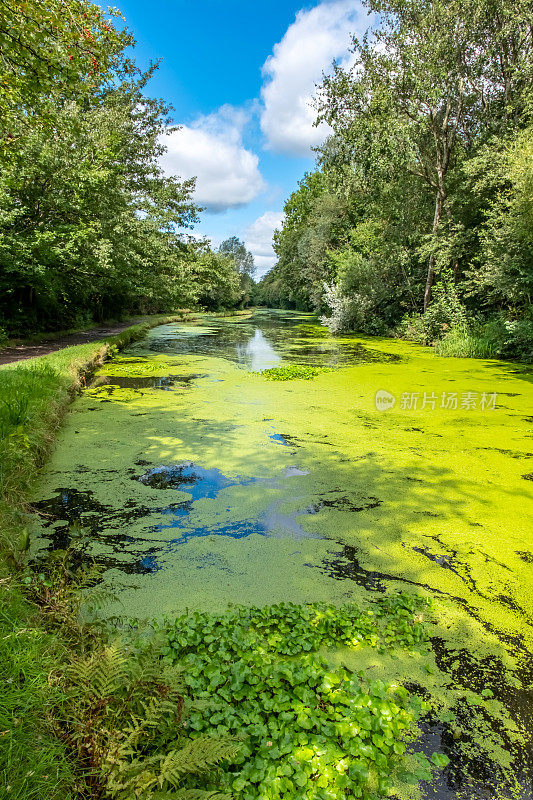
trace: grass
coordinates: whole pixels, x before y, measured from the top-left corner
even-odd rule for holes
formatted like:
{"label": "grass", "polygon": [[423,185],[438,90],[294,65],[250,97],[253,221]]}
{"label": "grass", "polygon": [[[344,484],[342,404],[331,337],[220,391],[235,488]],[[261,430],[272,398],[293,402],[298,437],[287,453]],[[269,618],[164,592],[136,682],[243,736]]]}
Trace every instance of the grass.
{"label": "grass", "polygon": [[58,800],[70,797],[69,788],[72,784],[73,776],[64,746],[53,733],[50,716],[52,707],[61,702],[62,689],[50,678],[65,660],[65,645],[57,634],[47,631],[41,621],[36,618],[36,611],[24,598],[19,588],[10,580],[0,587],[0,674],[3,688],[0,703],[0,793],[1,797],[25,800],[43,798]]}
{"label": "grass", "polygon": [[478,330],[474,330],[465,325],[457,325],[450,330],[443,339],[437,341],[434,346],[436,355],[447,357],[478,358],[491,358],[496,357],[497,351],[497,343],[482,326]]}
{"label": "grass", "polygon": [[46,616],[27,600],[17,576],[17,569],[23,565],[29,541],[25,527],[28,504],[37,474],[53,446],[57,432],[72,400],[92,371],[110,355],[143,335],[150,327],[179,319],[175,317],[157,316],[108,338],[83,345],[66,348],[49,355],[0,367],[0,673],[6,688],[0,698],[0,731],[1,797],[22,799],[39,798],[53,800],[72,797],[72,772],[64,745],[57,739],[52,728],[51,709],[57,705],[61,691],[54,677],[68,658],[68,644],[59,631],[48,626]]}

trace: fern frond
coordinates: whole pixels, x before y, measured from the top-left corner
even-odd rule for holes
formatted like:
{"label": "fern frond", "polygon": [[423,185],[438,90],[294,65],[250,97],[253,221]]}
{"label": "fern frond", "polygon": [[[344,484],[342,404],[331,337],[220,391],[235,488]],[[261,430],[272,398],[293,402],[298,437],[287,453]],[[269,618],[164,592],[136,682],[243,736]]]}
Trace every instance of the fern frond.
{"label": "fern frond", "polygon": [[179,708],[175,699],[169,699],[158,697],[151,697],[148,702],[141,702],[142,710],[142,714],[131,714],[131,722],[123,729],[124,739],[124,748],[135,747],[141,736],[151,729],[159,732],[175,725],[176,720],[179,715]]}
{"label": "fern frond", "polygon": [[161,780],[176,785],[183,775],[187,773],[200,773],[225,760],[232,760],[239,752],[240,744],[237,740],[229,738],[221,739],[210,737],[198,737],[187,742],[181,749],[171,751],[161,758],[160,774]]}
{"label": "fern frond", "polygon": [[114,643],[95,653],[90,658],[77,660],[70,666],[69,673],[76,682],[86,690],[88,694],[99,699],[112,695],[123,683],[127,675],[127,658],[118,644]]}

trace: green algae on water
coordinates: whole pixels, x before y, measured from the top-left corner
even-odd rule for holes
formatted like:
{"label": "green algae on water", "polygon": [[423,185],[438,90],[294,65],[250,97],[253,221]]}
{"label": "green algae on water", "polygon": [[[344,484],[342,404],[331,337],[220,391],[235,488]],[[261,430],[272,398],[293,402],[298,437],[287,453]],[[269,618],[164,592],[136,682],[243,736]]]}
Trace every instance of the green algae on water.
{"label": "green algae on water", "polygon": [[[333,339],[309,317],[286,312],[238,321],[200,320],[199,325],[168,325],[154,331],[100,371],[102,376],[136,378],[196,375],[183,392],[93,385],[76,402],[34,500],[55,501],[56,515],[36,518],[34,529],[35,552],[68,541],[70,520],[88,529],[81,555],[108,568],[103,579],[121,599],[106,611],[144,619],[194,610],[223,610],[230,603],[257,605],[284,601],[336,603],[363,602],[400,588],[433,600],[431,673],[417,658],[399,658],[394,676],[427,692],[441,713],[456,716],[432,733],[443,742],[458,742],[476,768],[487,753],[509,773],[511,754],[517,754],[530,707],[528,665],[533,647],[531,581],[533,557],[533,486],[522,477],[529,474],[533,447],[531,424],[532,371],[502,362],[436,358],[430,349],[395,340],[351,337]],[[162,491],[137,479],[154,469],[177,469],[186,462],[197,466],[198,475],[215,470],[226,478],[216,495],[188,493],[186,484]],[[313,380],[261,380],[248,373],[297,364],[319,369]],[[388,659],[376,666],[374,655],[367,666],[383,675],[393,670]],[[103,510],[91,512],[72,491],[87,495]],[[376,401],[385,392],[389,399],[383,411]],[[486,687],[495,697],[482,697]]]}

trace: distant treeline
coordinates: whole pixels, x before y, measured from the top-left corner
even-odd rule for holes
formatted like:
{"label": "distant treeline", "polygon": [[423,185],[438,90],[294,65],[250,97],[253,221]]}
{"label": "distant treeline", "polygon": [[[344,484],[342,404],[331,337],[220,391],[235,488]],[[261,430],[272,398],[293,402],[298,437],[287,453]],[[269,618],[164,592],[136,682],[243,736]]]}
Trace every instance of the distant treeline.
{"label": "distant treeline", "polygon": [[165,311],[198,304],[213,310],[245,303],[248,284],[231,252],[213,252],[207,243],[195,241],[186,231],[197,219],[199,210],[192,200],[194,182],[164,176],[159,165],[169,121],[169,107],[144,93],[154,67],[143,75],[125,53],[133,41],[117,12],[104,13],[99,6],[82,0],[5,0],[0,6],[0,334],[21,335],[38,330],[68,328],[129,313]]}
{"label": "distant treeline", "polygon": [[367,0],[368,10],[379,15],[379,27],[360,41],[353,39],[351,69],[336,66],[318,90],[317,117],[331,126],[332,133],[317,153],[316,171],[307,174],[285,204],[285,221],[274,237],[278,263],[259,284],[256,300],[267,305],[315,310],[324,315],[332,331],[355,330],[377,334],[394,332],[425,343],[440,341],[441,351],[459,355],[495,355],[533,357],[533,126],[533,55],[531,3],[521,0]]}

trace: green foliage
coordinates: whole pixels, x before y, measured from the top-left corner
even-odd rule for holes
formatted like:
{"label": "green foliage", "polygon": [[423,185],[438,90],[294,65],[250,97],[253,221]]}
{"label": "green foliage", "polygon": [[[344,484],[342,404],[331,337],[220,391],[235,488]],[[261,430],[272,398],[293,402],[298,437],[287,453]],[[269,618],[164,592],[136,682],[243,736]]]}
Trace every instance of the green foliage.
{"label": "green foliage", "polygon": [[13,124],[24,116],[23,109],[41,113],[44,120],[48,123],[47,105],[51,95],[57,102],[76,98],[86,100],[106,85],[119,64],[125,47],[133,42],[128,31],[114,25],[113,20],[121,15],[114,9],[105,13],[98,5],[82,0],[24,0],[6,0],[0,8],[0,112],[4,122],[1,138],[1,147],[9,152],[13,146]]}
{"label": "green foliage", "polygon": [[73,102],[54,110],[53,121],[58,134],[52,138],[36,119],[21,136],[16,150],[0,178],[0,257],[4,266],[0,280],[0,316],[14,333],[79,325],[130,311],[148,312],[185,306],[195,299],[187,287],[189,276],[187,247],[173,229],[190,225],[196,219],[196,208],[190,199],[193,183],[164,178],[158,165],[162,138],[167,120],[165,106],[142,95],[143,77],[137,78],[132,86],[126,83],[109,93],[94,109]]}
{"label": "green foliage", "polygon": [[501,314],[493,316],[486,321],[472,320],[462,324],[453,326],[442,339],[435,343],[435,351],[438,355],[460,357],[495,358],[506,358],[519,360],[529,363],[533,362],[533,316],[531,310],[522,317],[511,321]]}
{"label": "green foliage", "polygon": [[246,249],[245,244],[234,235],[221,243],[218,249],[218,252],[231,257],[234,261],[238,272],[240,276],[246,276],[251,277],[255,269],[252,253]]}
{"label": "green foliage", "polygon": [[322,372],[327,371],[327,368],[315,367],[306,365],[289,364],[266,369],[259,371],[261,375],[269,380],[278,381],[283,381],[297,379],[306,380],[310,380],[314,378]]}
{"label": "green foliage", "polygon": [[223,253],[214,253],[205,242],[195,246],[194,258],[190,266],[191,289],[194,293],[194,302],[209,311],[218,311],[230,308],[234,308],[241,304],[244,295],[243,286],[243,279],[237,271],[235,260],[230,256]]}
{"label": "green foliage", "polygon": [[307,173],[287,201],[284,208],[285,217],[282,229],[274,233],[274,248],[279,259],[278,264],[257,286],[256,302],[285,307],[295,307],[303,310],[322,309],[323,282],[331,280],[332,274],[328,258],[328,251],[344,241],[350,222],[350,206],[343,198],[330,191],[321,172]]}
{"label": "green foliage", "polygon": [[530,11],[526,0],[498,0],[490,5],[484,0],[433,0],[423,5],[416,0],[368,0],[367,7],[380,21],[361,39],[353,38],[349,70],[336,65],[318,91],[318,122],[328,122],[333,133],[318,151],[317,171],[307,175],[286,203],[283,227],[274,237],[279,262],[259,284],[259,301],[283,307],[311,307],[327,313],[323,320],[334,334],[354,329],[378,335],[396,328],[398,334],[426,344],[446,338],[445,350],[473,354],[530,352],[531,340],[509,347],[499,345],[506,338],[481,329],[499,314],[523,336],[528,336],[528,326],[520,322],[531,306],[533,286],[532,198],[531,68]]}
{"label": "green foliage", "polygon": [[446,333],[452,330],[465,330],[467,323],[467,314],[466,309],[458,296],[456,285],[449,274],[444,273],[441,280],[434,288],[432,301],[423,315],[407,315],[398,326],[397,332],[401,337],[424,344],[432,344],[443,337]]}
{"label": "green foliage", "polygon": [[472,292],[487,294],[493,303],[505,303],[515,310],[527,310],[531,307],[533,295],[533,127],[531,124],[506,140],[492,140],[472,159],[464,167],[467,176],[473,183],[473,191],[478,196],[491,198],[483,213],[485,218],[480,231],[480,250],[478,258],[469,273]]}
{"label": "green foliage", "polygon": [[222,777],[222,783],[237,799],[255,800],[259,797],[316,798],[372,797],[387,794],[403,761],[406,737],[424,706],[402,687],[368,679],[363,673],[354,674],[345,669],[331,669],[316,651],[334,647],[422,647],[425,641],[420,600],[403,593],[376,603],[371,611],[352,606],[340,608],[319,604],[299,606],[287,602],[264,608],[231,608],[223,614],[191,613],[163,625],[166,641],[162,651],[166,663],[182,665],[184,680],[193,699],[187,726],[193,736],[239,736],[243,742],[242,750]]}
{"label": "green foliage", "polygon": [[247,250],[245,244],[235,236],[233,236],[222,242],[218,249],[218,253],[229,257],[233,260],[235,268],[239,277],[242,295],[240,299],[240,305],[245,307],[250,304],[255,294],[255,284],[252,276],[255,272],[255,268],[253,256],[251,252]]}
{"label": "green foliage", "polygon": [[0,145],[0,324],[11,336],[74,327],[131,313],[153,313],[201,304],[211,308],[236,307],[243,297],[235,262],[216,257],[204,242],[198,244],[185,233],[197,220],[198,208],[191,199],[195,181],[166,176],[161,166],[166,134],[171,130],[170,108],[163,102],[149,97],[145,89],[156,68],[155,64],[142,74],[125,53],[133,41],[125,28],[115,28],[110,20],[119,12],[107,14],[87,0],[28,0],[5,0],[0,9],[0,110],[4,111]]}
{"label": "green foliage", "polygon": [[153,651],[133,652],[116,642],[71,663],[66,688],[70,695],[70,702],[66,703],[63,713],[65,733],[82,769],[84,764],[92,770],[88,783],[94,783],[95,794],[103,793],[110,798],[134,797],[147,800],[178,789],[188,790],[190,797],[202,797],[202,791],[194,789],[194,781],[204,773],[209,773],[222,762],[236,757],[240,749],[237,741],[230,737],[198,737],[191,739],[184,727],[183,677],[181,669],[169,666],[163,669]]}
{"label": "green foliage", "polygon": [[[64,379],[50,363],[39,363],[33,364],[24,363],[15,368],[0,369],[0,549],[9,553],[11,548],[12,533],[6,520],[11,516],[11,509],[18,507],[21,497],[25,497],[36,466],[41,464],[50,444],[48,429],[56,413],[56,403],[68,400],[67,385]],[[11,556],[17,558],[16,550]]]}
{"label": "green foliage", "polygon": [[3,580],[0,584],[0,678],[2,685],[0,700],[0,782],[5,797],[22,798],[45,797],[51,800],[70,800],[73,777],[72,765],[67,758],[65,744],[54,735],[50,708],[61,703],[64,697],[63,690],[53,676],[65,657],[65,645],[57,633],[35,624],[35,609],[24,598],[19,588],[14,583]]}

